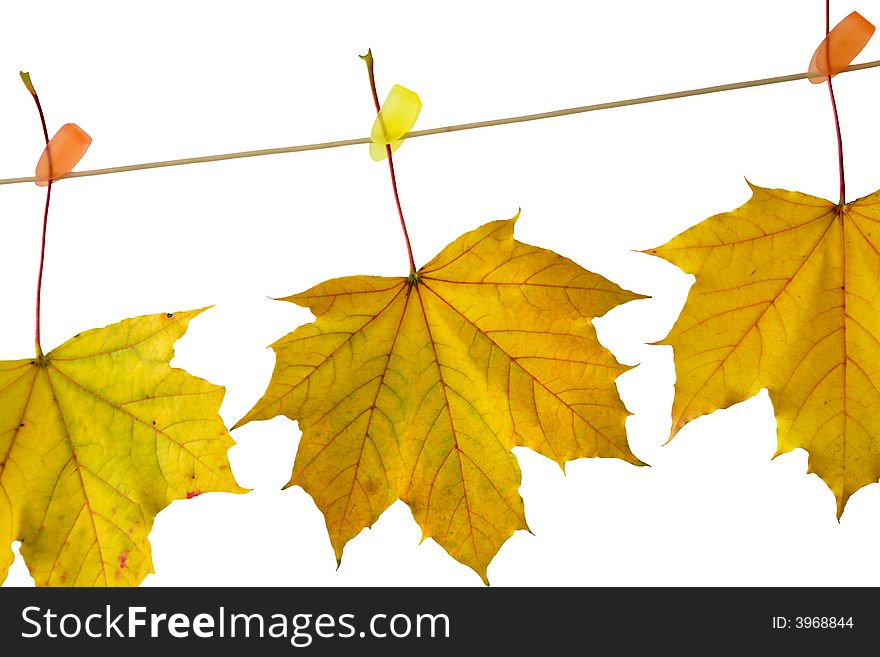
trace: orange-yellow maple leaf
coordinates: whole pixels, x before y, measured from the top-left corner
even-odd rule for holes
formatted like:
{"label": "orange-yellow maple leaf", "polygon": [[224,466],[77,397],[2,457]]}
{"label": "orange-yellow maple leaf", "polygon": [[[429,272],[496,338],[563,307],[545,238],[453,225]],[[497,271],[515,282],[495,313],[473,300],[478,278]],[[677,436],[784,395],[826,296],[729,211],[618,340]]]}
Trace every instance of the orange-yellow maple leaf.
{"label": "orange-yellow maple leaf", "polygon": [[411,278],[351,277],[331,280],[286,300],[311,309],[318,319],[273,344],[277,365],[265,395],[239,424],[284,415],[298,421],[303,434],[289,485],[301,485],[322,509],[338,560],[346,542],[370,526],[396,498],[407,502],[424,533],[486,579],[487,564],[515,530],[527,528],[519,492],[520,472],[511,447],[525,445],[560,463],[586,456],[615,457],[640,464],[627,445],[624,427],[626,411],[617,394],[614,380],[624,369],[598,342],[590,319],[638,296],[552,252],[513,240],[514,219],[492,222],[457,239]]}
{"label": "orange-yellow maple leaf", "polygon": [[697,277],[683,311],[664,344],[673,345],[677,379],[673,409],[672,436],[691,419],[744,400],[767,388],[775,409],[779,454],[800,447],[808,451],[810,468],[826,482],[837,498],[838,516],[854,491],[880,478],[880,276],[880,192],[842,206],[801,193],[752,187],[753,198],[737,210],[711,217],[649,253],[657,254]]}
{"label": "orange-yellow maple leaf", "polygon": [[0,582],[12,560],[11,541],[22,540],[21,552],[38,585],[137,585],[152,569],[148,537],[155,515],[172,501],[208,491],[242,492],[230,474],[226,453],[233,442],[217,412],[225,390],[170,366],[174,346],[198,311],[137,317],[111,326],[82,333],[46,355],[36,359],[0,362]]}

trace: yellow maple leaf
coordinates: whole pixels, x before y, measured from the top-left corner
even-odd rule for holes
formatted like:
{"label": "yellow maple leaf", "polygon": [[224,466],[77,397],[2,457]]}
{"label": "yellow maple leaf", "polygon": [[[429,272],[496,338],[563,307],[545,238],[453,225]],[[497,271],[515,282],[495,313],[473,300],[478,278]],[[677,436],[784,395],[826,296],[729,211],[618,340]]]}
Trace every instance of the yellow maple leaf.
{"label": "yellow maple leaf", "polygon": [[778,455],[800,446],[809,452],[810,469],[825,481],[837,497],[838,517],[851,494],[880,476],[880,355],[880,192],[842,206],[801,193],[752,187],[753,198],[737,210],[711,217],[653,252],[697,277],[684,309],[664,344],[673,345],[677,380],[673,410],[672,435],[693,418],[744,400],[767,387],[777,419]]}
{"label": "yellow maple leaf", "polygon": [[40,359],[0,362],[0,582],[13,558],[9,546],[12,540],[22,540],[21,552],[38,585],[137,585],[152,569],[148,536],[155,515],[172,501],[211,491],[243,492],[233,481],[225,453],[233,442],[217,412],[225,390],[170,366],[174,346],[198,311],[138,317],[78,335]]}
{"label": "yellow maple leaf", "polygon": [[277,365],[265,395],[238,425],[283,415],[298,421],[303,434],[289,485],[300,485],[312,496],[323,513],[338,560],[347,541],[372,524],[398,497],[408,504],[424,533],[485,579],[488,563],[515,530],[527,528],[519,491],[520,471],[510,448],[525,445],[562,464],[571,459],[588,456],[615,457],[639,464],[626,443],[624,421],[627,414],[616,393],[615,378],[625,370],[598,342],[590,319],[637,297],[555,253],[513,240],[514,219],[491,222],[457,239],[414,276],[395,278],[358,276],[331,280],[286,300],[311,309],[318,319],[274,343]]}

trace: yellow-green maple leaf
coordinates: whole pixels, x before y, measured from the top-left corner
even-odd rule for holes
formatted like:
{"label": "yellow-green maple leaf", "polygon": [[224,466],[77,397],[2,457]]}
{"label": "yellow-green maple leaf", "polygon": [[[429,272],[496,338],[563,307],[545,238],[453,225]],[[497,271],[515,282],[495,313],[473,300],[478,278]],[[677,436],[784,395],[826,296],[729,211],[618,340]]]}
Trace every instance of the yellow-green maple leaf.
{"label": "yellow-green maple leaf", "polygon": [[615,379],[624,369],[598,342],[590,319],[638,296],[552,252],[513,240],[514,219],[492,222],[459,238],[410,279],[360,276],[331,280],[286,300],[311,309],[318,319],[275,343],[276,367],[265,395],[239,424],[284,415],[298,421],[303,434],[289,485],[301,485],[322,509],[338,560],[347,541],[369,526],[398,498],[408,503],[422,531],[483,577],[493,556],[516,529],[527,528],[519,491],[520,471],[510,448],[525,445],[561,463],[585,456],[617,457],[638,464],[625,441],[625,408],[616,394]]}
{"label": "yellow-green maple leaf", "polygon": [[22,555],[38,585],[137,585],[152,569],[148,536],[155,515],[172,501],[210,491],[242,492],[232,479],[226,455],[232,441],[217,412],[225,390],[170,366],[175,341],[183,335],[190,320],[201,311],[138,317],[81,334],[39,359],[0,362],[0,582],[4,578],[11,559],[10,542],[20,539]]}
{"label": "yellow-green maple leaf", "polygon": [[880,276],[880,192],[841,207],[826,200],[794,192],[753,187],[753,198],[737,210],[711,217],[653,252],[697,277],[684,309],[664,344],[673,345],[677,378],[673,412],[672,435],[693,418],[747,399],[766,386],[776,411],[779,454],[800,447],[809,452],[810,469],[825,481],[837,497],[838,516],[854,491],[880,478]]}

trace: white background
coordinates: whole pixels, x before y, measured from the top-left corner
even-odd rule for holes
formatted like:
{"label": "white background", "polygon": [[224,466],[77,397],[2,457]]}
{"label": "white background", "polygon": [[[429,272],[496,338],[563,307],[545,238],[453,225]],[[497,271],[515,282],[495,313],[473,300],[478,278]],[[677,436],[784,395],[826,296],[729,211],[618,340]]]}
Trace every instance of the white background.
{"label": "white background", "polygon": [[[612,311],[596,323],[602,340],[622,362],[640,365],[619,379],[632,449],[651,469],[612,460],[580,459],[566,469],[519,447],[527,519],[535,535],[518,531],[488,568],[494,585],[880,585],[880,485],[855,493],[838,524],[833,495],[815,475],[807,475],[803,450],[775,458],[775,423],[767,394],[693,422],[666,446],[674,374],[670,347],[644,345],[665,336],[682,305],[692,279],[661,260],[631,251],[656,246],[710,215],[735,208],[750,196],[745,180],[837,199],[836,145],[826,88],[803,82],[408,141],[395,157],[405,212],[419,266],[455,237],[490,220],[510,217],[522,206],[518,239],[552,249],[650,298]],[[363,63],[356,56],[372,46],[381,98],[395,82],[418,91],[424,104],[419,129],[802,71],[824,34],[824,1],[801,0],[554,2],[465,2],[214,2],[22,2],[5,5],[0,38],[0,177],[30,175],[43,146],[35,109],[17,74],[29,69],[47,112],[51,135],[63,122],[78,122],[95,140],[79,169],[366,136],[375,117]],[[267,298],[291,294],[330,277],[354,274],[404,275],[408,267],[384,164],[374,164],[363,146],[65,181],[54,188],[44,293],[44,348],[50,349],[80,331],[132,316],[213,305],[178,344],[176,365],[228,388],[221,414],[230,426],[260,398],[275,362],[266,345],[312,318],[307,311]],[[237,429],[229,460],[246,495],[211,494],[173,504],[159,515],[151,536],[156,571],[147,585],[482,585],[478,577],[420,534],[407,507],[398,502],[348,546],[338,572],[320,512],[300,488],[285,490],[299,437],[295,423],[281,418]],[[0,187],[0,360],[32,354],[34,287],[44,191],[31,184]],[[880,130],[876,121],[880,69],[841,75],[836,80],[845,141],[850,201],[880,187]],[[880,22],[877,2],[833,3],[832,24],[854,9]],[[33,583],[19,557],[5,585]],[[856,61],[880,59],[878,39]]]}

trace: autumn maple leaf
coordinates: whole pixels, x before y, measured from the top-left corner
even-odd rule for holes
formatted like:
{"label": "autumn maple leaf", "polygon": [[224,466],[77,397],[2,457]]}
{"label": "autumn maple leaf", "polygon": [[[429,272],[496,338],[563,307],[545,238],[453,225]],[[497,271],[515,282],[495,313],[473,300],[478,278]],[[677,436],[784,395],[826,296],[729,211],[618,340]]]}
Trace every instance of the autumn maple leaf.
{"label": "autumn maple leaf", "polygon": [[148,537],[155,515],[175,499],[189,498],[207,491],[242,492],[230,474],[226,453],[232,441],[218,413],[225,390],[170,366],[174,344],[185,332],[190,320],[202,311],[143,316],[80,334],[45,355],[41,343],[41,304],[50,203],[54,182],[71,171],[87,151],[92,138],[75,124],[65,124],[50,141],[42,105],[29,73],[21,72],[21,78],[36,105],[46,146],[36,167],[36,182],[46,190],[35,305],[34,359],[0,362],[0,583],[13,560],[10,544],[21,540],[21,552],[37,585],[138,585],[152,569]]}
{"label": "autumn maple leaf", "polygon": [[311,309],[318,319],[274,343],[277,364],[266,394],[237,426],[282,415],[298,421],[303,434],[289,485],[301,485],[322,509],[338,560],[347,541],[369,526],[398,498],[407,502],[424,533],[486,579],[487,564],[515,530],[527,528],[518,488],[521,474],[511,448],[525,445],[562,464],[580,456],[616,457],[639,465],[627,444],[624,427],[626,411],[615,390],[615,378],[625,370],[598,342],[590,319],[626,301],[640,298],[557,254],[513,240],[514,219],[489,223],[457,239],[411,277],[388,278],[360,276],[331,280],[286,300]]}
{"label": "autumn maple leaf", "polygon": [[778,454],[800,447],[809,452],[809,468],[823,479],[836,495],[838,517],[852,493],[880,478],[880,357],[880,192],[845,205],[794,192],[753,187],[753,198],[737,210],[711,217],[651,252],[697,276],[683,311],[664,344],[673,345],[677,380],[672,416],[672,436],[691,419],[744,400],[767,388],[777,416]]}
{"label": "autumn maple leaf", "polygon": [[0,362],[0,582],[12,561],[11,542],[20,539],[22,555],[38,585],[137,585],[152,569],[148,537],[155,515],[172,501],[208,491],[242,492],[231,476],[225,452],[233,443],[217,412],[225,390],[169,365],[175,341],[183,335],[189,322],[199,311],[131,318],[105,328],[84,332],[41,358]]}

